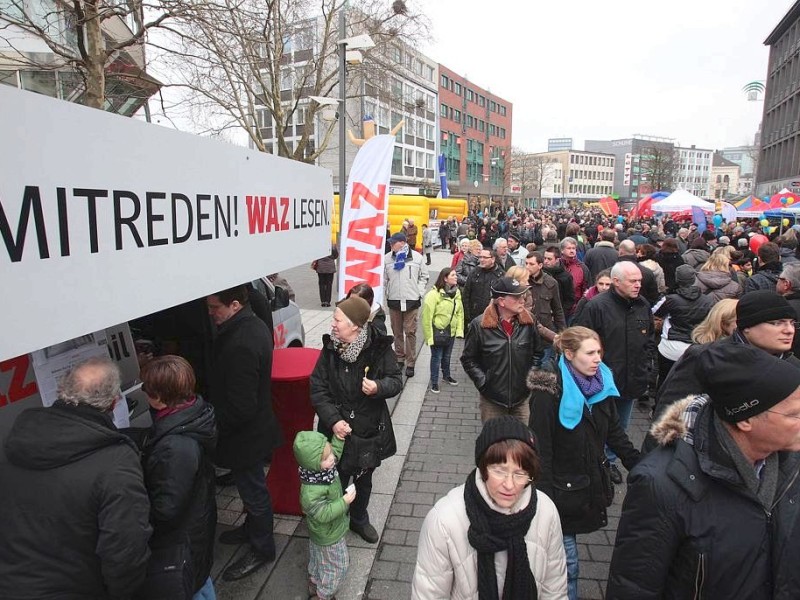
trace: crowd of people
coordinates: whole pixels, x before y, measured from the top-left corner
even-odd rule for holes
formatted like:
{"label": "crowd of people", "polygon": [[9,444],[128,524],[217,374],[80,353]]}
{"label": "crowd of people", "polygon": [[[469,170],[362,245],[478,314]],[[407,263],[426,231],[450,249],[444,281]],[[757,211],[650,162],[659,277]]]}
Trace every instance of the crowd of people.
{"label": "crowd of people", "polygon": [[[800,263],[795,229],[766,238],[757,223],[699,224],[665,218],[627,222],[592,210],[560,209],[477,215],[440,222],[441,247],[453,256],[429,289],[432,235],[426,224],[419,233],[412,219],[387,239],[384,272],[385,308],[375,305],[372,287],[359,282],[336,305],[310,383],[311,402],[318,418],[317,428],[284,441],[271,405],[272,335],[253,290],[241,285],[205,298],[215,333],[206,400],[200,395],[192,364],[173,354],[151,357],[141,366],[142,389],[149,400],[152,426],[144,431],[116,430],[110,412],[121,399],[119,370],[108,358],[84,360],[63,377],[54,406],[23,411],[7,438],[0,471],[6,502],[0,514],[0,596],[4,598],[216,598],[210,577],[216,533],[215,466],[228,468],[247,515],[241,526],[221,532],[218,542],[246,547],[221,575],[228,582],[248,577],[276,558],[272,504],[263,473],[275,447],[291,443],[299,466],[300,500],[309,528],[308,595],[326,600],[334,598],[348,572],[347,531],[374,545],[380,537],[368,514],[374,473],[397,449],[387,403],[416,372],[418,329],[430,352],[429,392],[438,395],[441,385],[459,386],[452,360],[458,337],[464,339],[459,361],[474,390],[483,428],[475,441],[475,468],[430,510],[422,525],[412,585],[413,598],[578,598],[579,536],[607,527],[616,486],[628,484],[606,588],[608,598],[797,598],[800,582],[793,560],[800,558],[800,542],[793,536],[800,514],[800,360],[794,356],[800,304]],[[652,426],[641,449],[636,449],[626,433],[637,402],[651,412]],[[337,255],[315,260],[322,306],[330,305]]]}

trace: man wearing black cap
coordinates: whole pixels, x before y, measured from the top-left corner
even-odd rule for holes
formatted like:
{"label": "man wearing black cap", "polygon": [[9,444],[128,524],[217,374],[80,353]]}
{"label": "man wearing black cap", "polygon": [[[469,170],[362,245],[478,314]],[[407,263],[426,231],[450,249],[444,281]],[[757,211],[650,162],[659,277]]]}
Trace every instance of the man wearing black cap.
{"label": "man wearing black cap", "polygon": [[[737,327],[731,337],[713,344],[738,344],[751,345],[788,362],[800,370],[800,360],[791,352],[795,333],[795,312],[785,299],[774,292],[766,290],[759,290],[743,295],[736,305]],[[656,417],[675,401],[689,394],[704,393],[699,381],[700,375],[697,368],[697,356],[705,346],[691,346],[675,364],[659,390],[654,413]]]}
{"label": "man wearing black cap", "polygon": [[391,251],[385,255],[384,274],[385,298],[389,310],[396,357],[399,363],[405,363],[405,372],[407,377],[413,377],[415,372],[416,350],[416,335],[418,324],[418,314],[429,278],[429,270],[425,265],[422,255],[415,251],[407,241],[406,235],[400,232],[390,237]]}
{"label": "man wearing black cap", "polygon": [[543,352],[543,347],[531,314],[524,308],[524,294],[530,288],[509,277],[503,277],[492,286],[492,300],[480,318],[473,319],[468,328],[461,361],[465,371],[480,392],[480,409],[482,423],[495,416],[510,415],[518,418],[527,425],[530,414],[526,376],[531,367],[540,362]]}
{"label": "man wearing black cap", "polygon": [[697,360],[705,396],[690,396],[672,405],[651,429],[660,446],[647,455],[630,473],[608,580],[607,597],[616,599],[695,598],[746,598],[797,599],[800,588],[800,537],[796,536],[800,518],[800,369],[747,344],[714,343],[706,347]]}

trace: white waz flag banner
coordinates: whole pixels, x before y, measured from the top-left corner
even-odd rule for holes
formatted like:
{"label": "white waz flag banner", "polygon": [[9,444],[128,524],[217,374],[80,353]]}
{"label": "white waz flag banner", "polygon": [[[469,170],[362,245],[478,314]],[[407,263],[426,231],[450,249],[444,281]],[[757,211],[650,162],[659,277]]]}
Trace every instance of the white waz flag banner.
{"label": "white waz flag banner", "polygon": [[395,138],[391,135],[378,135],[367,140],[357,153],[351,170],[346,192],[341,228],[339,283],[338,289],[342,299],[356,283],[366,282],[374,289],[375,303],[383,303],[383,279],[384,249],[388,208],[388,193]]}

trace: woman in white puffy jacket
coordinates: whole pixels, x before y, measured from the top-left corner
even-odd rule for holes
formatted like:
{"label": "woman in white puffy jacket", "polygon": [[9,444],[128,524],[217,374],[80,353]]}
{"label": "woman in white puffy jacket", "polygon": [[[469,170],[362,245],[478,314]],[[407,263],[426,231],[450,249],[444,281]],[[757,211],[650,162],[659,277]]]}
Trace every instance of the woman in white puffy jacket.
{"label": "woman in white puffy jacket", "polygon": [[466,483],[452,490],[431,509],[422,526],[412,587],[412,598],[422,600],[445,599],[467,599],[492,600],[526,598],[551,599],[567,599],[566,561],[559,516],[552,501],[532,485],[539,473],[539,460],[531,430],[514,417],[504,416],[486,422],[476,442],[475,456],[477,468],[469,474]]}

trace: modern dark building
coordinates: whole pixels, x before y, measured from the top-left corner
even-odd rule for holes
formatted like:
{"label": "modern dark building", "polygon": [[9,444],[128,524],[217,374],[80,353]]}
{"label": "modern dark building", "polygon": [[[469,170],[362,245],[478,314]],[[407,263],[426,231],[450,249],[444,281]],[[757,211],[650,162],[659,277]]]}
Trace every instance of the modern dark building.
{"label": "modern dark building", "polygon": [[663,161],[670,160],[675,154],[675,143],[670,139],[636,134],[630,138],[614,140],[585,140],[585,151],[612,154],[616,157],[613,181],[613,193],[623,202],[634,202],[651,193],[660,190],[655,189],[649,173],[652,169],[652,165],[657,161]]}
{"label": "modern dark building", "polygon": [[564,150],[572,150],[573,144],[573,138],[560,137],[562,138],[548,138],[548,152],[554,152]]}
{"label": "modern dark building", "polygon": [[763,43],[770,47],[761,132],[761,147],[756,172],[756,192],[758,196],[774,193],[785,187],[800,192],[800,0],[798,0],[785,15]]}

